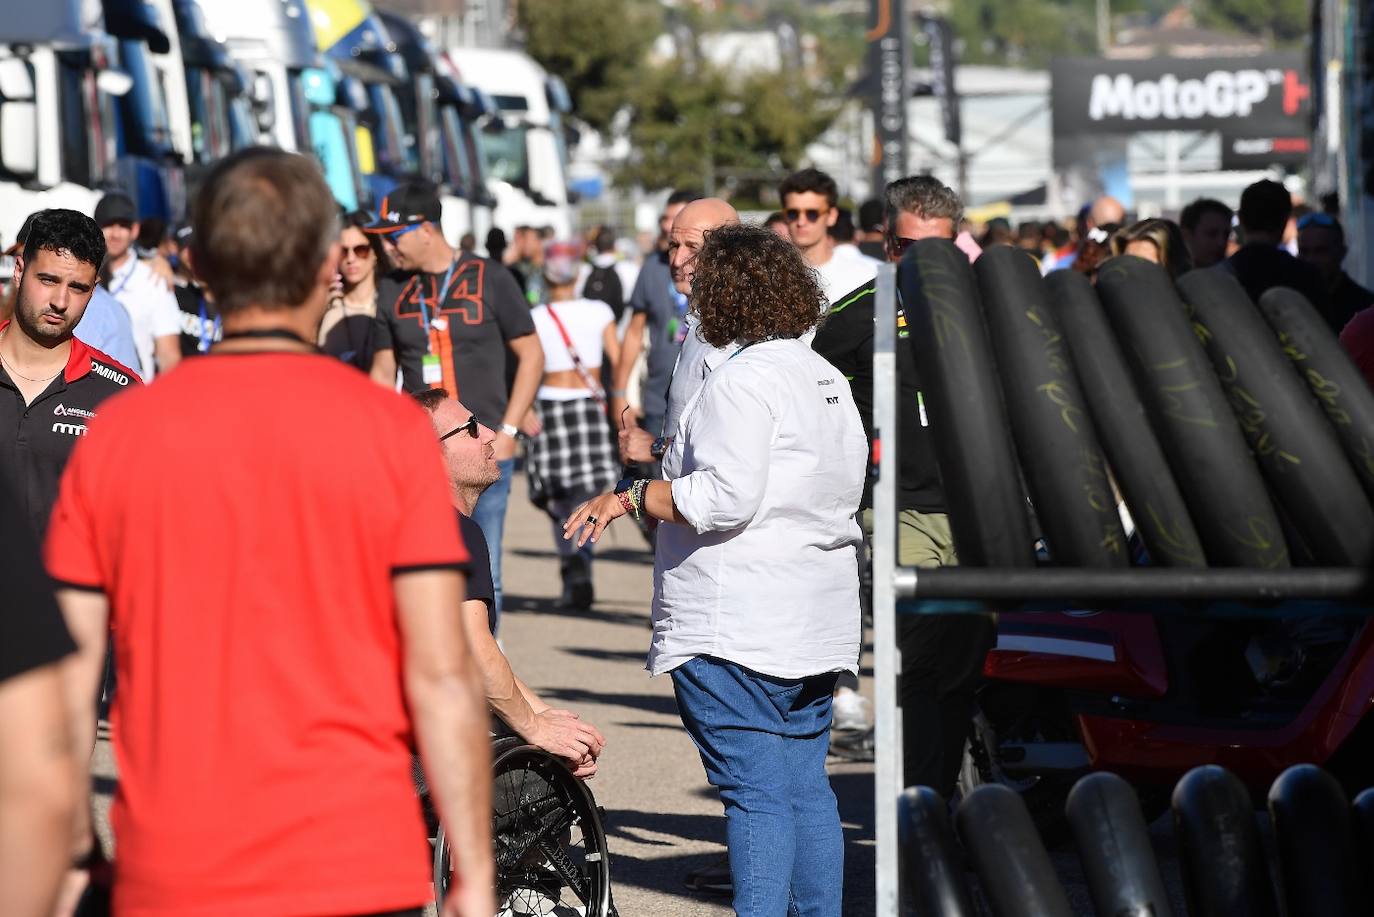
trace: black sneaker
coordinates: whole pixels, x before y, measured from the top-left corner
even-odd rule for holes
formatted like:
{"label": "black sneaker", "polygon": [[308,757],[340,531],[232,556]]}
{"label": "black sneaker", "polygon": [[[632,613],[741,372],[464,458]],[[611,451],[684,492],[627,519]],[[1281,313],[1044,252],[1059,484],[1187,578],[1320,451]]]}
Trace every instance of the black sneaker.
{"label": "black sneaker", "polygon": [[722,854],[719,858],[703,867],[689,872],[685,879],[686,886],[693,891],[712,895],[729,896],[733,895],[733,882],[727,854]]}

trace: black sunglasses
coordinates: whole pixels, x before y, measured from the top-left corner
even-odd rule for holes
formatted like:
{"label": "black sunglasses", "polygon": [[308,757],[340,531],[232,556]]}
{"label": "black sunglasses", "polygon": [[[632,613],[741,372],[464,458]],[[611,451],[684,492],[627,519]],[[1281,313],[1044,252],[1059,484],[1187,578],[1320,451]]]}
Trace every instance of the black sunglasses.
{"label": "black sunglasses", "polygon": [[479,432],[479,424],[475,415],[470,415],[469,419],[451,431],[440,436],[439,441],[441,442],[460,433],[466,433],[474,439],[478,438]]}
{"label": "black sunglasses", "polygon": [[899,259],[911,245],[915,244],[919,240],[905,237],[891,237],[889,242],[892,253]]}
{"label": "black sunglasses", "polygon": [[821,216],[829,212],[829,208],[821,210],[817,209],[788,209],[784,211],[784,215],[787,222],[792,223],[798,222],[801,216],[805,215],[808,221],[813,223],[818,221]]}

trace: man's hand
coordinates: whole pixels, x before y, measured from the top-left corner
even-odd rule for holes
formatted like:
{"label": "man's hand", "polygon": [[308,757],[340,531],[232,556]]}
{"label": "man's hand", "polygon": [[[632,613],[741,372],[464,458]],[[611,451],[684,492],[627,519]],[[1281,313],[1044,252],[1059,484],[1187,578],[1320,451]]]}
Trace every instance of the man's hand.
{"label": "man's hand", "polygon": [[493,886],[479,882],[465,881],[462,876],[454,874],[451,878],[441,917],[489,917],[496,912],[495,894]]}
{"label": "man's hand", "polygon": [[622,462],[629,463],[651,463],[655,460],[650,451],[655,439],[653,435],[639,427],[627,424],[619,433],[619,446]]}
{"label": "man's hand", "polygon": [[566,521],[564,527],[564,539],[572,541],[577,548],[584,547],[589,540],[593,543],[597,542],[608,524],[615,519],[626,515],[626,510],[615,493],[608,493],[581,504]]}
{"label": "man's hand", "polygon": [[562,758],[575,770],[590,764],[591,773],[595,773],[595,762],[605,747],[605,739],[595,727],[583,722],[571,711],[551,708],[536,714],[535,721],[527,740],[548,752]]}
{"label": "man's hand", "polygon": [[493,445],[494,457],[499,461],[504,461],[514,458],[516,450],[516,442],[515,438],[504,432],[497,432]]}

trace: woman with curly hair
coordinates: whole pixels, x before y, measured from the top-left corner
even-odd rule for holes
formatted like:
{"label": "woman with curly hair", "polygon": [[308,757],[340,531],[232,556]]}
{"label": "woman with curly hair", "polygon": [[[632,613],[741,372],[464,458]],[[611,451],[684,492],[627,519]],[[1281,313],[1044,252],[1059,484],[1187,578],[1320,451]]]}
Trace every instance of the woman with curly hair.
{"label": "woman with curly hair", "polygon": [[661,519],[657,539],[652,639],[647,663],[651,676],[670,672],[684,723],[725,806],[735,911],[742,917],[785,914],[840,915],[842,898],[843,840],[836,803],[824,766],[829,739],[832,693],[840,671],[857,672],[860,620],[856,551],[861,535],[855,519],[866,469],[866,439],[845,378],[800,340],[826,304],[817,279],[794,247],[765,228],[729,224],[708,232],[696,259],[690,303],[699,336],[717,350],[707,356],[708,377],[684,407],[677,433],[663,458],[664,481],[622,481],[613,492],[584,503],[567,520],[564,535],[581,543],[598,539],[610,521],[627,514]]}

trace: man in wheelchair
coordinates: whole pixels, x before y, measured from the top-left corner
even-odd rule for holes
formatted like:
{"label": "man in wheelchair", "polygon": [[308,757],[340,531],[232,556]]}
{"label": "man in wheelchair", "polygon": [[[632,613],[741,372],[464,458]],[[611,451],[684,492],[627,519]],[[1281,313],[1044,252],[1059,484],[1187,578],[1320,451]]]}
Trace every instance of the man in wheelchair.
{"label": "man in wheelchair", "polygon": [[501,721],[524,741],[562,759],[579,779],[593,776],[606,741],[599,731],[570,711],[553,708],[534,693],[513,671],[492,633],[494,596],[487,544],[478,525],[469,516],[480,494],[500,478],[493,451],[494,432],[482,424],[466,407],[439,388],[412,395],[429,414],[441,444],[450,483],[451,498],[458,517],[462,538],[471,557],[466,596],[461,612],[465,634],[481,673],[488,704]]}

